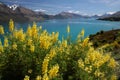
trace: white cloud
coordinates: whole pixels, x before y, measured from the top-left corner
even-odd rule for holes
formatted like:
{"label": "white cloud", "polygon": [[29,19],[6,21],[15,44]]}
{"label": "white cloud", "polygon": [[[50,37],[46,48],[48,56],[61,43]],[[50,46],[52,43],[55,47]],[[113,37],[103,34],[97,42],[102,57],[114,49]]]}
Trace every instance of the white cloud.
{"label": "white cloud", "polygon": [[42,9],[37,9],[33,11],[40,12],[46,12],[46,10]]}
{"label": "white cloud", "polygon": [[114,11],[112,12],[107,12],[107,14],[114,14],[116,12]]}
{"label": "white cloud", "polygon": [[73,13],[80,14],[80,11],[70,10],[66,12]]}
{"label": "white cloud", "polygon": [[105,4],[109,6],[115,6],[120,5],[120,0],[88,0],[92,3],[100,3]]}

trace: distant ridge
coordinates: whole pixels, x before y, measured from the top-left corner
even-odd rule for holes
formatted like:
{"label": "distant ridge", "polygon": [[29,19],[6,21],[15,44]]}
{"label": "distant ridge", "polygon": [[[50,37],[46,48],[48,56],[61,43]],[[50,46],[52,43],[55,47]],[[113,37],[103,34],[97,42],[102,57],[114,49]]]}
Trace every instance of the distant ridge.
{"label": "distant ridge", "polygon": [[53,17],[57,19],[61,19],[74,18],[87,18],[89,16],[84,16],[79,14],[67,12],[62,12],[58,14]]}
{"label": "distant ridge", "polygon": [[120,11],[117,12],[111,15],[101,17],[97,20],[101,20],[114,21],[120,21]]}

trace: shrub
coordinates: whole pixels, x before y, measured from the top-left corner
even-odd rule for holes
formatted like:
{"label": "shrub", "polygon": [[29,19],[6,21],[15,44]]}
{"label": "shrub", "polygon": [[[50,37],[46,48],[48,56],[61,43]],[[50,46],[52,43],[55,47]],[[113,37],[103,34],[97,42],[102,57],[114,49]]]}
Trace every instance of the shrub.
{"label": "shrub", "polygon": [[69,25],[67,29],[68,36],[67,38],[63,38],[60,42],[59,38],[58,40],[59,32],[55,32],[49,33],[45,30],[42,30],[42,27],[38,27],[35,22],[33,23],[32,28],[29,24],[27,31],[25,32],[24,33],[23,29],[18,29],[20,30],[14,28],[14,23],[11,19],[9,25],[9,34],[5,33],[3,28],[0,28],[2,32],[0,32],[3,36],[5,36],[3,44],[3,46],[1,41],[0,44],[0,72],[1,80],[8,80],[6,79],[13,80],[40,80],[97,80],[116,80],[115,70],[117,65],[117,63],[112,57],[109,53],[103,53],[103,50],[101,49],[98,50],[93,48],[91,45],[93,43],[89,42],[89,38],[87,38],[83,39],[84,34],[84,30],[81,31],[77,38],[75,42],[70,41],[70,29]]}

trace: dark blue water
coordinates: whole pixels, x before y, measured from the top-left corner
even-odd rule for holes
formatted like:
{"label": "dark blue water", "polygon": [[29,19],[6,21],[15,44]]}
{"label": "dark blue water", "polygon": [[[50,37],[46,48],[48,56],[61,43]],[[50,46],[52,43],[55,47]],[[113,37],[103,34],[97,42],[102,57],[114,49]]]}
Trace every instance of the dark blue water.
{"label": "dark blue water", "polygon": [[[76,37],[81,30],[82,29],[86,30],[85,31],[85,37],[89,36],[90,34],[94,34],[99,31],[103,30],[105,31],[115,29],[120,29],[120,22],[103,21],[93,19],[63,19],[59,20],[47,20],[43,22],[37,22],[38,27],[41,25],[43,29],[46,29],[49,33],[50,31],[50,33],[54,31],[55,32],[57,32],[58,31],[60,35],[59,34],[60,38],[59,36],[60,40],[63,35],[66,36],[67,34],[66,29],[68,24],[69,26],[70,24],[70,35],[71,35],[73,40],[77,38]],[[20,28],[22,27],[25,31],[27,28],[28,24],[31,24],[32,26],[32,23],[16,23],[15,26],[16,28]],[[7,24],[4,24],[4,26],[6,29],[6,31],[8,31],[8,27]]]}

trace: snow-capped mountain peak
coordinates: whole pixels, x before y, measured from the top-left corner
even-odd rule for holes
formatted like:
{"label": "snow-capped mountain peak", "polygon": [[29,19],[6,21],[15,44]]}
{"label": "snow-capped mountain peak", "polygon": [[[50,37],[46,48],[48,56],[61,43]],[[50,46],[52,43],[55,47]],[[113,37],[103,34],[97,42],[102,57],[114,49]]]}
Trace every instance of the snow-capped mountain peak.
{"label": "snow-capped mountain peak", "polygon": [[17,10],[15,9],[19,6],[15,4],[12,5],[8,5],[9,8],[13,10]]}

